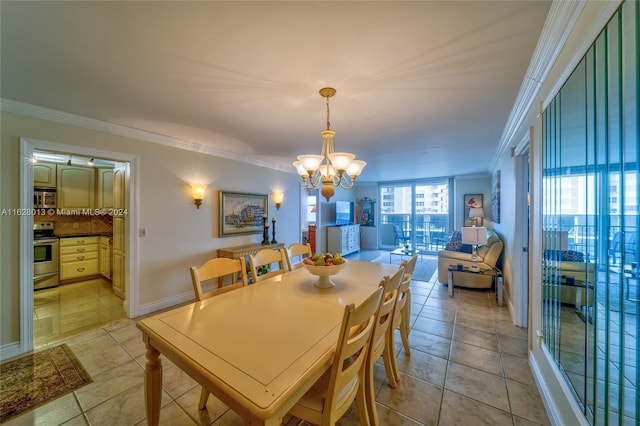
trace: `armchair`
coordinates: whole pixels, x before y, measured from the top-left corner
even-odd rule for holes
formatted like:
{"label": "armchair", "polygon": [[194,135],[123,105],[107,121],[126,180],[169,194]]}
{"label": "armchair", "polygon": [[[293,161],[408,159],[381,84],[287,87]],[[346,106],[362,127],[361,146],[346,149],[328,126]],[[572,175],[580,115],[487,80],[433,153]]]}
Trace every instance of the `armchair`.
{"label": "armchair", "polygon": [[[455,265],[461,264],[465,267],[471,266],[472,262],[472,253],[463,251],[463,248],[460,231],[454,231],[451,235],[444,250],[438,251],[438,281],[444,284],[448,284],[448,266]],[[493,230],[487,229],[487,244],[478,247],[477,252],[477,263],[480,270],[495,269],[504,246],[503,242]],[[483,275],[473,274],[465,274],[461,277],[460,281],[456,280],[456,286],[461,286],[473,288],[490,288],[492,284],[492,277]]]}

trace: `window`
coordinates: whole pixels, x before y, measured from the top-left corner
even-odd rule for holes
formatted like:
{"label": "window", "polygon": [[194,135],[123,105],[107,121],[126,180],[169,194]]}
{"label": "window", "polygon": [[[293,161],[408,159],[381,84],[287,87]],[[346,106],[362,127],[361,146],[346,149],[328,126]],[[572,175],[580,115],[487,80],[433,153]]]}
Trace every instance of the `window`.
{"label": "window", "polygon": [[[407,183],[389,183],[380,185],[380,197],[383,201],[380,213],[381,234],[380,239],[381,248],[390,248],[407,243],[425,252],[436,252],[444,247],[450,228],[449,197],[449,180],[443,179],[431,181]],[[386,225],[391,232],[382,232]]]}

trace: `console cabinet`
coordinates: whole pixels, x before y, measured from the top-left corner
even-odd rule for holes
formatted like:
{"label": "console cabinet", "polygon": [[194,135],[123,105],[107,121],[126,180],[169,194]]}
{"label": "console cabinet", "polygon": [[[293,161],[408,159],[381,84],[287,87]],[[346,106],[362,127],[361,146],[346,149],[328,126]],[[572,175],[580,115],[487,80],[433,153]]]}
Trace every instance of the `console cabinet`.
{"label": "console cabinet", "polygon": [[360,250],[360,225],[356,224],[354,225],[332,226],[327,228],[327,246],[328,252],[334,254],[338,252],[344,255],[352,253]]}

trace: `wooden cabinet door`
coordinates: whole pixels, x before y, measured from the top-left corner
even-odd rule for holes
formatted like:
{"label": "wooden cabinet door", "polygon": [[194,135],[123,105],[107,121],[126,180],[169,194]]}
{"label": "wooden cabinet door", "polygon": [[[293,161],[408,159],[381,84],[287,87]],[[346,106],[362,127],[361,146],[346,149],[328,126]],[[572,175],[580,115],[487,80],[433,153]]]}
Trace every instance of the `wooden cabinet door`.
{"label": "wooden cabinet door", "polygon": [[114,181],[114,170],[111,168],[97,168],[97,208],[102,209],[114,208],[114,197],[113,193]]}
{"label": "wooden cabinet door", "polygon": [[95,205],[95,169],[90,167],[86,167],[57,165],[57,207],[61,209],[94,209]]}
{"label": "wooden cabinet door", "polygon": [[128,216],[126,210],[126,193],[127,171],[126,166],[122,165],[114,169],[113,190],[114,209],[113,226],[113,240],[112,253],[113,257],[112,282],[114,293],[121,298],[126,298],[126,248],[126,223]]}
{"label": "wooden cabinet door", "polygon": [[45,188],[56,188],[57,175],[56,174],[56,164],[52,163],[39,162],[33,165],[34,181],[34,187]]}

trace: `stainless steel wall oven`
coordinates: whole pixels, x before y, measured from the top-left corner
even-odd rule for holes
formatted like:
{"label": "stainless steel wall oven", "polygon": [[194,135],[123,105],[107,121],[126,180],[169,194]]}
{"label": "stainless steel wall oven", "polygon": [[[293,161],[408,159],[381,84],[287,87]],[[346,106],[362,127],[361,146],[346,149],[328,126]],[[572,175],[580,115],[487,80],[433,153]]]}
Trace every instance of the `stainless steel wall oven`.
{"label": "stainless steel wall oven", "polygon": [[34,231],[33,249],[34,267],[34,290],[58,286],[59,278],[59,239],[53,234],[53,223],[49,222],[36,222],[33,227]]}

